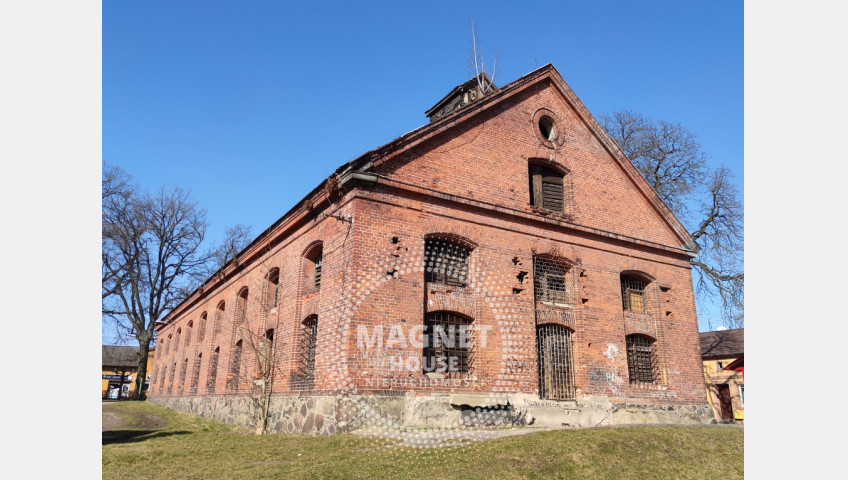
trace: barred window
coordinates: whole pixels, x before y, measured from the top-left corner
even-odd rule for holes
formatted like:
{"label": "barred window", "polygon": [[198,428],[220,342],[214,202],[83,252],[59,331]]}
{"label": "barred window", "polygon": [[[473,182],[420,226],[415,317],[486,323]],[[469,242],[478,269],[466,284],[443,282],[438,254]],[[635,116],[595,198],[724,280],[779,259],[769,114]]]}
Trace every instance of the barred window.
{"label": "barred window", "polygon": [[536,165],[531,164],[529,168],[531,204],[536,207],[561,213],[564,212],[564,186],[563,175],[555,170]]}
{"label": "barred window", "polygon": [[269,273],[267,277],[266,307],[266,310],[269,312],[274,309],[277,305],[279,293],[279,268],[274,268]]}
{"label": "barred window", "polygon": [[650,384],[655,383],[657,367],[656,356],[654,347],[655,343],[653,339],[647,336],[638,334],[626,335],[626,346],[630,384]]}
{"label": "barred window", "polygon": [[573,282],[571,269],[550,257],[539,255],[533,257],[534,265],[534,279],[535,301],[548,302],[561,305],[573,305]]}
{"label": "barred window", "polygon": [[623,306],[623,310],[635,313],[645,313],[646,309],[645,292],[647,284],[646,282],[630,276],[625,275],[621,275],[621,285]]}
{"label": "barred window", "polygon": [[453,286],[464,287],[468,285],[468,262],[470,250],[457,244],[441,239],[426,239],[425,246],[425,281]]}
{"label": "barred window", "polygon": [[318,315],[311,315],[302,322],[300,332],[298,360],[298,372],[301,376],[310,378],[314,377],[317,342]]}
{"label": "barred window", "polygon": [[572,335],[570,330],[563,326],[555,324],[543,324],[537,326],[537,355],[539,378],[539,393],[541,399],[564,400],[573,400],[575,396],[575,386],[572,359]]}
{"label": "barred window", "polygon": [[227,379],[227,391],[236,391],[238,390],[241,373],[240,369],[241,365],[242,350],[243,340],[238,340],[234,347],[230,367],[230,372]]}
{"label": "barred window", "polygon": [[174,352],[176,355],[179,349],[181,332],[181,328],[178,328],[174,340],[173,345],[174,343]]}
{"label": "barred window", "polygon": [[468,318],[449,312],[432,312],[426,315],[423,337],[423,371],[441,373],[469,373],[471,366],[473,341],[471,326],[472,320]]}
{"label": "barred window", "polygon": [[207,379],[206,386],[207,393],[213,393],[215,389],[216,385],[217,372],[218,368],[218,363],[220,351],[220,347],[216,347],[209,362]]}
{"label": "barred window", "polygon": [[313,281],[315,291],[320,290],[321,286],[322,272],[322,265],[323,255],[321,254],[315,259],[314,266],[314,281]]}

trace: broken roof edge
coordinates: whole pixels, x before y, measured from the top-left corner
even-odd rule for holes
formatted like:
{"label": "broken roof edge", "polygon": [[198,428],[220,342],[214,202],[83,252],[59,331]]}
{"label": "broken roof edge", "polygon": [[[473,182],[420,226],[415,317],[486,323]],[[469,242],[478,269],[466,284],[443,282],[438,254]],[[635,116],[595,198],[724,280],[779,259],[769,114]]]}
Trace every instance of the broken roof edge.
{"label": "broken roof edge", "polygon": [[494,81],[489,77],[485,71],[476,75],[465,82],[455,87],[446,95],[434,105],[432,107],[425,111],[425,116],[429,117],[438,110],[457,93],[467,86],[476,82],[480,82],[480,78],[482,77],[484,82],[488,82],[488,84],[494,87],[494,92],[497,92],[498,88]]}

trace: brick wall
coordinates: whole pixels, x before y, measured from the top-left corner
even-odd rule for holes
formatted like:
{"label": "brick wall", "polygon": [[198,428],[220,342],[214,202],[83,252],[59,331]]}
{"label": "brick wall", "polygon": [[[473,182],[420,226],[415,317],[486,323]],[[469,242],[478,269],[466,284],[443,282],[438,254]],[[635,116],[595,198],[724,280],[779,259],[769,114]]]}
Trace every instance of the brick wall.
{"label": "brick wall", "polygon": [[[362,394],[508,393],[537,394],[536,318],[554,318],[572,330],[574,378],[578,396],[603,395],[618,403],[655,404],[702,404],[706,402],[690,268],[683,242],[667,215],[637,185],[641,180],[615,160],[608,143],[599,137],[582,107],[562,91],[554,74],[509,91],[473,115],[454,114],[432,126],[425,137],[380,157],[372,171],[378,183],[331,194],[317,190],[277,228],[251,248],[252,257],[177,308],[158,338],[199,327],[201,314],[208,313],[207,332],[191,332],[189,346],[175,343],[156,356],[150,397],[177,396],[178,387],[167,388],[173,363],[193,369],[201,353],[198,396],[244,395],[252,388],[252,381],[239,381],[239,390],[227,389],[234,344],[273,328],[273,394],[322,394],[355,391]],[[474,344],[472,372],[458,375],[459,385],[386,362],[392,356],[421,359],[421,349],[404,343],[363,349],[357,345],[357,327],[384,326],[384,341],[393,327],[407,335],[430,311],[456,311],[471,319],[475,329],[488,328],[486,346]],[[426,285],[423,269],[426,236],[469,242],[469,286]],[[551,254],[571,267],[575,299],[566,315],[534,301],[533,254]],[[531,207],[528,167],[535,160],[564,171],[565,208],[561,215]],[[624,336],[633,333],[644,333],[655,339],[660,373],[654,385],[630,385]],[[645,296],[651,302],[645,315],[622,312],[621,272],[637,272],[649,281]],[[314,378],[306,383],[300,376],[302,321],[310,315],[319,316]],[[555,115],[560,145],[551,149],[540,137],[534,119],[542,107]],[[263,309],[268,270],[280,268],[280,296],[275,310]],[[248,287],[248,332],[238,327],[233,317],[239,290]],[[323,255],[321,289],[313,292],[310,254],[319,242]],[[258,359],[255,349],[243,348],[241,374],[248,379]],[[221,348],[213,391],[207,392],[209,365],[215,349]],[[219,335],[213,332],[216,307],[222,300],[226,305]],[[472,103],[464,112],[479,108]]]}

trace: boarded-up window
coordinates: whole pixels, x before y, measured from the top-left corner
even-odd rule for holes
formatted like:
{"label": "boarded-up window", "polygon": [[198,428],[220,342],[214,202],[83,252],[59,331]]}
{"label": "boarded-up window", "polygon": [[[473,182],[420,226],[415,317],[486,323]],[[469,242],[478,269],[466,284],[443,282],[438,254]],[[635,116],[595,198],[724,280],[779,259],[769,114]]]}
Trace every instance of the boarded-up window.
{"label": "boarded-up window", "polygon": [[425,281],[447,285],[465,287],[468,283],[468,262],[470,250],[462,246],[443,239],[428,239],[425,243]]}
{"label": "boarded-up window", "polygon": [[564,186],[563,175],[554,170],[537,165],[530,164],[529,168],[531,204],[536,207],[561,213],[564,213]]}
{"label": "boarded-up window", "polygon": [[636,313],[646,313],[645,291],[647,283],[639,279],[624,275],[621,275],[621,286],[622,292],[623,310]]}
{"label": "boarded-up window", "polygon": [[472,339],[471,320],[467,318],[448,312],[432,312],[426,315],[423,337],[423,371],[448,374],[467,373],[471,370],[472,350],[473,344]]}
{"label": "boarded-up window", "polygon": [[629,376],[631,384],[650,384],[655,382],[657,369],[656,356],[654,350],[654,340],[644,335],[633,334],[626,336],[626,344]]}

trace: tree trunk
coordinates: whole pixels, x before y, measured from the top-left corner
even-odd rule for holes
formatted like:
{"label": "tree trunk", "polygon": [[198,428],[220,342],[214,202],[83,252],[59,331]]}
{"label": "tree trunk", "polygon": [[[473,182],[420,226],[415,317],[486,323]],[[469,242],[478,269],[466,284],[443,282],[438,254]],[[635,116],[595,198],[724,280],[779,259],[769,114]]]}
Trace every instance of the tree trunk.
{"label": "tree trunk", "polygon": [[131,398],[133,400],[137,400],[141,399],[142,390],[146,381],[147,373],[146,369],[148,360],[150,343],[151,341],[149,338],[145,340],[139,337],[139,355],[137,371],[137,375],[135,381],[135,388]]}

